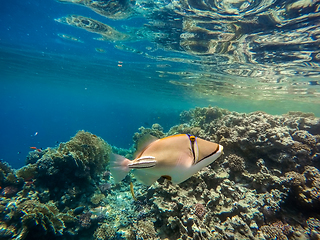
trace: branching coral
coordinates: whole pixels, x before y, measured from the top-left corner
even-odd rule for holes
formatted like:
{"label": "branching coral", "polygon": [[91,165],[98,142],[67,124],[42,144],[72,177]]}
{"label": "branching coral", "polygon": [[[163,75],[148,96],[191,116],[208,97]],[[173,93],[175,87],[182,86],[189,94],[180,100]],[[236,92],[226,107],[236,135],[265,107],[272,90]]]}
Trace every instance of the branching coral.
{"label": "branching coral", "polygon": [[35,193],[31,193],[25,198],[20,196],[7,202],[1,202],[1,204],[6,204],[2,214],[3,214],[6,224],[1,226],[5,229],[1,231],[9,233],[16,239],[22,240],[30,236],[34,238],[37,236],[41,236],[45,235],[50,236],[58,236],[63,234],[65,227],[65,222],[70,223],[71,222],[76,223],[77,219],[72,216],[65,213],[60,212],[52,201],[45,203],[45,204],[40,202],[37,197]]}
{"label": "branching coral", "polygon": [[105,223],[98,227],[94,233],[94,239],[97,240],[101,240],[112,239],[114,238],[116,234],[116,230],[111,226]]}
{"label": "branching coral", "polygon": [[65,155],[72,155],[77,164],[83,163],[82,164],[100,171],[105,168],[108,162],[108,157],[111,151],[110,147],[104,140],[97,136],[88,132],[82,131],[77,131],[77,133],[71,140],[64,144],[60,144],[58,151]]}
{"label": "branching coral", "polygon": [[165,134],[163,132],[163,128],[158,124],[154,124],[153,123],[152,128],[147,128],[141,127],[137,130],[139,130],[139,132],[136,132],[133,137],[133,141],[136,143],[140,141],[140,139],[146,136],[147,135],[151,135],[157,138],[161,138],[165,137]]}

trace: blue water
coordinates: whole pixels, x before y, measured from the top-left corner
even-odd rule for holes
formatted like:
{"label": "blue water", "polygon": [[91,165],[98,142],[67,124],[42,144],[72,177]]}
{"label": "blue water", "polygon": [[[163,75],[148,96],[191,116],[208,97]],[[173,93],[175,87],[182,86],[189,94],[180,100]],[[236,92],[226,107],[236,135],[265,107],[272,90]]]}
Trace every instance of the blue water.
{"label": "blue water", "polygon": [[[146,57],[133,51],[121,51],[113,46],[120,43],[96,41],[99,35],[59,23],[53,20],[69,14],[77,14],[96,19],[120,30],[123,25],[130,27],[141,27],[147,21],[141,17],[116,21],[105,18],[86,8],[70,4],[62,4],[55,1],[21,1],[14,0],[3,2],[0,11],[0,100],[0,129],[0,159],[9,162],[15,169],[25,164],[25,158],[31,147],[43,148],[56,146],[59,142],[68,141],[79,129],[89,131],[103,138],[110,144],[127,149],[132,145],[132,136],[140,126],[151,127],[153,123],[160,123],[166,131],[172,126],[179,123],[179,115],[181,111],[200,106],[216,105],[233,111],[246,112],[260,110],[275,114],[282,114],[291,110],[313,112],[320,117],[320,104],[318,98],[311,98],[312,102],[304,101],[293,102],[286,100],[252,101],[252,99],[238,99],[221,96],[217,98],[207,98],[200,87],[200,96],[192,91],[198,87],[182,87],[177,84],[171,84],[170,81],[180,82],[182,75],[177,73],[206,71],[212,73],[211,69],[206,70],[200,64],[191,66],[171,59],[175,57],[190,59],[197,57],[159,48],[153,56],[163,57],[170,56],[171,60],[162,60]],[[128,44],[134,49],[145,51],[146,47],[155,48],[156,44],[145,39]],[[57,34],[66,34],[77,37],[82,43],[61,38]],[[94,48],[103,48],[105,53],[98,53]],[[315,91],[319,91],[318,86],[314,86]],[[219,95],[219,91],[212,96]]]}

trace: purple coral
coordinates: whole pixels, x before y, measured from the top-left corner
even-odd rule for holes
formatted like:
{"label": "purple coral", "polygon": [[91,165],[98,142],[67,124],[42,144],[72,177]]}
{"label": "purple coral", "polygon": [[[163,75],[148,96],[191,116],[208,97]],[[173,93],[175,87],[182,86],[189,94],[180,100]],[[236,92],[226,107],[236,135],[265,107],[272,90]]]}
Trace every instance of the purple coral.
{"label": "purple coral", "polygon": [[102,193],[103,193],[111,189],[111,184],[106,182],[107,183],[103,183],[99,185],[99,188]]}

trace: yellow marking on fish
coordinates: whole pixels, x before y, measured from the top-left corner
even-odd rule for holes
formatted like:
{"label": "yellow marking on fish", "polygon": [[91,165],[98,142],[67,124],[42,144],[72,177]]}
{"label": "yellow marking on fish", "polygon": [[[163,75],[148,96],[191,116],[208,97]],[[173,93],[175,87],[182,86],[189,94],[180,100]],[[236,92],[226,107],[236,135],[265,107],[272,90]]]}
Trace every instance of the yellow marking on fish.
{"label": "yellow marking on fish", "polygon": [[135,196],[133,187],[133,183],[131,181],[130,183],[130,189],[132,196],[135,201],[137,201],[137,198]]}

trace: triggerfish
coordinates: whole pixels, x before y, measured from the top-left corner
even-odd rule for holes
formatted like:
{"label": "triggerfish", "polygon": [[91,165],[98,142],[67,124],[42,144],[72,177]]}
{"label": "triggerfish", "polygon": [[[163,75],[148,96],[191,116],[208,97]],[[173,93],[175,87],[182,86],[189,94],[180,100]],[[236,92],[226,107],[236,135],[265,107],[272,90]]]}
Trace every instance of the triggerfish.
{"label": "triggerfish", "polygon": [[148,186],[152,184],[161,177],[163,177],[175,184],[178,184],[186,180],[201,169],[212,163],[215,160],[223,153],[223,146],[188,134],[179,134],[160,139],[150,136],[154,139],[144,141],[144,144],[138,144],[138,148],[136,158],[132,161],[120,155],[112,154],[110,162],[110,170],[116,182],[121,181],[128,173],[132,168],[134,171],[134,175],[139,181]]}

